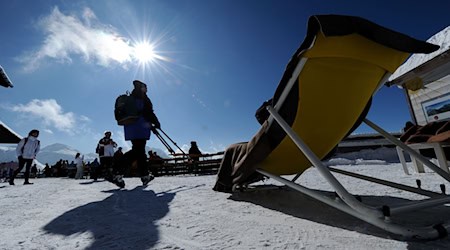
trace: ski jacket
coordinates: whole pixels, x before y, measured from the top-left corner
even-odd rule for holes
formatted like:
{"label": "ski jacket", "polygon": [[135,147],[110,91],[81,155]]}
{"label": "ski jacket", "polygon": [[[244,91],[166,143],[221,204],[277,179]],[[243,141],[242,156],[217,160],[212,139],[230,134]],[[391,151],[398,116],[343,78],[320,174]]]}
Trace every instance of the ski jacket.
{"label": "ski jacket", "polygon": [[111,138],[107,138],[105,137],[99,140],[96,151],[99,155],[99,157],[113,157],[114,153],[114,147],[118,146],[117,145]]}
{"label": "ski jacket", "polygon": [[75,162],[77,167],[83,166],[84,155],[82,155],[80,156],[76,158],[75,157]]}
{"label": "ski jacket", "polygon": [[39,151],[40,151],[40,142],[37,138],[32,136],[28,136],[28,137],[23,138],[18,144],[16,148],[16,153],[18,157],[22,156],[25,159],[34,159]]}
{"label": "ski jacket", "polygon": [[129,124],[124,126],[124,130],[125,140],[144,139],[149,140],[150,138],[150,132],[152,127],[151,122],[145,119],[144,115],[144,101],[141,99],[137,99],[136,97],[136,105],[141,114],[139,118],[135,123]]}

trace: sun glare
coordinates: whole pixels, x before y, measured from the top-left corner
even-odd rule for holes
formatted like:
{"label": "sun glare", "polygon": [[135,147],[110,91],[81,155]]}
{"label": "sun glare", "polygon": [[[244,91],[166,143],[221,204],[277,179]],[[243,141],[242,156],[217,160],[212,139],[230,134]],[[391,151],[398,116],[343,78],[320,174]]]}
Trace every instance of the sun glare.
{"label": "sun glare", "polygon": [[154,61],[156,58],[156,53],[155,53],[153,45],[147,42],[139,42],[141,43],[137,43],[134,47],[134,56],[141,64],[145,64]]}
{"label": "sun glare", "polygon": [[136,67],[136,72],[140,72],[143,76],[149,75],[162,74],[162,73],[166,74],[170,73],[172,69],[170,69],[168,63],[173,63],[172,59],[164,55],[169,53],[160,49],[161,41],[162,38],[157,37],[153,39],[132,39],[129,45],[128,55],[129,55],[128,59],[131,59],[131,63]]}

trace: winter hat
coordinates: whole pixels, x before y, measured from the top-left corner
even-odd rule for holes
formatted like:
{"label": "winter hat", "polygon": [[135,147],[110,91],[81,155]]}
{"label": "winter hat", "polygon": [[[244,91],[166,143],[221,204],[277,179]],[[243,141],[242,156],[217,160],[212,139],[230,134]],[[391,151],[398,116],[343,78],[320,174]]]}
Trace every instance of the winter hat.
{"label": "winter hat", "polygon": [[140,87],[144,86],[146,87],[147,85],[143,82],[139,80],[134,80],[133,82],[134,88],[142,88]]}
{"label": "winter hat", "polygon": [[30,131],[28,135],[30,136],[35,133],[37,133],[39,136],[39,130],[35,129],[34,129]]}

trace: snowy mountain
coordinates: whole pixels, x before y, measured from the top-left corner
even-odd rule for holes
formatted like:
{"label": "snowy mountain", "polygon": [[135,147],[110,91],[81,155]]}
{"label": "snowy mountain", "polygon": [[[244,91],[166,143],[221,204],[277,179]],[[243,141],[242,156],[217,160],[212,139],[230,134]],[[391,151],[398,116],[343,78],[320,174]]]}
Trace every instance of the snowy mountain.
{"label": "snowy mountain", "polygon": [[[76,154],[79,151],[68,146],[60,143],[55,143],[42,148],[37,156],[37,160],[41,163],[44,164],[48,163],[50,165],[54,164],[61,159],[64,160],[68,160],[69,162],[73,161]],[[15,150],[16,146],[0,146],[0,162],[17,161],[16,151]],[[94,153],[90,153],[85,155],[85,161],[91,161],[93,160],[98,156]]]}
{"label": "snowy mountain", "polygon": [[[63,160],[67,160],[70,162],[74,160],[75,156],[79,151],[68,146],[64,144],[59,143],[55,143],[47,146],[41,149],[41,150],[37,156],[37,160],[44,164],[47,163],[51,165],[55,164],[58,161],[62,159]],[[84,157],[86,162],[87,161],[91,161],[95,159],[97,155],[93,154],[86,154]]]}
{"label": "snowy mountain", "polygon": [[[41,163],[45,165],[47,163],[50,165],[54,165],[57,161],[61,160],[68,160],[69,162],[73,161],[76,154],[79,151],[67,145],[59,143],[55,143],[41,148],[41,149],[37,156],[37,160]],[[0,162],[18,161],[15,150],[16,146],[0,146]],[[99,156],[95,153],[84,154],[84,160],[87,162],[92,161]],[[161,157],[165,158],[169,158],[165,152],[160,149],[156,148],[148,148],[147,146],[147,151],[152,150],[157,152]]]}
{"label": "snowy mountain", "polygon": [[0,162],[4,162],[17,161],[17,158],[15,148],[17,147],[13,146],[0,146]]}

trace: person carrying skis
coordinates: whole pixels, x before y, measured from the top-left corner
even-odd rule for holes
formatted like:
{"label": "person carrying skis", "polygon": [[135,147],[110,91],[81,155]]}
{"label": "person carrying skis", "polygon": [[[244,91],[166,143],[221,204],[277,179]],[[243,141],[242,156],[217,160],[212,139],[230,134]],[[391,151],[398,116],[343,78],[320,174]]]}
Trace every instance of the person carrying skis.
{"label": "person carrying skis", "polygon": [[135,98],[136,105],[139,111],[140,115],[139,119],[133,123],[124,125],[124,130],[125,140],[132,142],[132,148],[124,154],[124,160],[130,167],[133,163],[137,164],[138,171],[144,186],[148,184],[148,183],[155,178],[149,174],[146,152],[145,148],[147,140],[150,140],[151,130],[160,128],[160,123],[154,112],[152,103],[147,95],[147,85],[139,80],[133,80],[134,89],[130,95]]}

